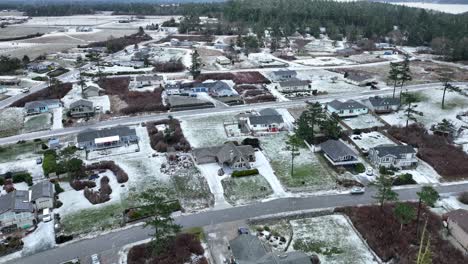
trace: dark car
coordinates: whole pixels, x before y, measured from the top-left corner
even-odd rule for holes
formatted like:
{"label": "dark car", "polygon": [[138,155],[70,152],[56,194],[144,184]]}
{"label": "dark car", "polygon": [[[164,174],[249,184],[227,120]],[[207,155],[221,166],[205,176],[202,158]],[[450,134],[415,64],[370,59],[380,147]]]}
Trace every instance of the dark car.
{"label": "dark car", "polygon": [[239,235],[244,234],[249,234],[249,230],[248,229],[244,227],[240,227],[239,229],[238,227],[238,233]]}

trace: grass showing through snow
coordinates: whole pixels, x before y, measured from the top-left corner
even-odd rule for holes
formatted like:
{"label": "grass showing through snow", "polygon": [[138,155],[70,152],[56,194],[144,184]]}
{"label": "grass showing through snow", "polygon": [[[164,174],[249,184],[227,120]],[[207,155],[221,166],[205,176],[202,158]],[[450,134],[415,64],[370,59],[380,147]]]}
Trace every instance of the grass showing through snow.
{"label": "grass showing through snow", "polygon": [[224,194],[228,202],[233,205],[249,203],[253,201],[259,201],[267,197],[273,193],[272,189],[264,177],[260,175],[253,175],[255,176],[250,176],[235,178],[230,177],[222,180],[222,185],[224,189]]}

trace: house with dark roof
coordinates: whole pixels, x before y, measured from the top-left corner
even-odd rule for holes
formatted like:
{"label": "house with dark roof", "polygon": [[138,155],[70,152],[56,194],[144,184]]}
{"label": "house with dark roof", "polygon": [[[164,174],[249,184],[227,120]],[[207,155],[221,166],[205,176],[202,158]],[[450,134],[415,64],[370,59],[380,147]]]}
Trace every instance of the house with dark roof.
{"label": "house with dark roof", "polygon": [[279,253],[277,252],[273,252],[256,236],[248,234],[242,234],[229,242],[234,263],[241,264],[312,264],[310,257],[302,251],[283,252]]}
{"label": "house with dark roof", "polygon": [[388,113],[399,110],[400,105],[400,99],[398,98],[386,97],[373,96],[375,97],[370,97],[367,102],[367,105],[376,113]]}
{"label": "house with dark roof", "polygon": [[447,228],[449,229],[450,233],[460,244],[465,250],[465,252],[468,252],[468,210],[459,209],[450,212],[445,215],[447,218]]}
{"label": "house with dark roof", "polygon": [[37,220],[36,215],[33,204],[30,202],[29,191],[19,190],[15,190],[7,194],[0,196],[0,228],[10,227],[14,227],[26,229],[36,224]]}
{"label": "house with dark roof", "polygon": [[86,100],[81,99],[79,100],[74,102],[70,104],[69,111],[70,116],[76,118],[93,116],[95,113],[93,102]]}
{"label": "house with dark roof", "polygon": [[88,86],[84,88],[83,93],[84,98],[93,97],[99,96],[100,92],[100,88],[96,86]]}
{"label": "house with dark roof", "polygon": [[339,140],[329,140],[324,142],[319,145],[325,157],[332,165],[337,166],[351,165],[359,163],[358,155],[349,147],[346,144]]}
{"label": "house with dark roof", "polygon": [[295,79],[297,75],[297,72],[292,70],[276,70],[278,71],[273,71],[271,74],[273,81],[278,82],[285,81],[293,79]]}
{"label": "house with dark roof", "polygon": [[368,112],[368,108],[364,105],[354,100],[348,100],[344,102],[338,101],[339,100],[334,100],[326,104],[326,110],[331,114],[335,114],[339,116],[340,117],[349,117],[361,115],[369,113]]}
{"label": "house with dark roof", "polygon": [[31,188],[31,201],[35,206],[37,210],[41,210],[47,208],[54,208],[55,193],[54,186],[51,182],[47,181],[43,181],[33,185]]}
{"label": "house with dark roof", "polygon": [[163,81],[163,77],[158,75],[138,75],[134,77],[134,82],[136,87],[138,88],[142,88],[146,86],[162,86]]}
{"label": "house with dark roof", "polygon": [[33,115],[37,114],[46,113],[53,109],[58,108],[62,106],[62,103],[57,99],[49,99],[51,100],[47,100],[35,101],[27,102],[24,107],[27,115]]}
{"label": "house with dark roof", "polygon": [[401,168],[405,168],[417,165],[418,161],[414,148],[408,145],[379,145],[369,150],[369,159],[372,164],[377,167],[384,167],[388,168],[390,167]]}
{"label": "house with dark roof", "polygon": [[276,110],[269,108],[258,111],[258,115],[251,115],[247,117],[247,124],[250,131],[255,132],[277,132],[283,129],[285,125],[283,118]]}
{"label": "house with dark roof", "polygon": [[255,161],[255,151],[253,147],[249,145],[245,145],[237,146],[231,142],[226,143],[226,144],[219,146],[202,148],[194,149],[192,153],[195,161],[197,164],[201,164],[216,163],[222,167],[227,167],[236,170],[251,169],[251,163]]}
{"label": "house with dark roof", "polygon": [[277,86],[276,87],[277,90],[283,93],[290,93],[305,92],[309,92],[311,89],[311,85],[309,81],[301,80],[293,78],[288,80],[279,82]]}
{"label": "house with dark roof", "polygon": [[237,94],[226,82],[220,81],[217,81],[213,82],[208,82],[202,83],[209,89],[209,93],[211,96],[220,97],[225,97],[237,95]]}
{"label": "house with dark roof", "polygon": [[89,129],[82,132],[77,135],[77,147],[81,149],[85,149],[88,151],[99,150],[118,147],[124,146],[136,143],[138,143],[139,138],[138,137],[135,130],[128,127],[120,126],[116,126],[118,127],[107,128],[99,130]]}

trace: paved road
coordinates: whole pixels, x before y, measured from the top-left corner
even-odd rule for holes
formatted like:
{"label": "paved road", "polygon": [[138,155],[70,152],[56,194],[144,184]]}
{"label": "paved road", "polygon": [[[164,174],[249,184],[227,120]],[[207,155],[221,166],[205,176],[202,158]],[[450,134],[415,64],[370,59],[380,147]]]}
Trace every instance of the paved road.
{"label": "paved road", "polygon": [[[219,113],[238,112],[255,109],[274,108],[287,108],[305,105],[305,102],[310,100],[322,102],[326,102],[335,99],[347,100],[348,99],[362,99],[378,95],[382,96],[392,94],[394,89],[386,89],[384,90],[367,90],[361,93],[351,92],[298,99],[298,100],[279,102],[270,102],[235,106],[229,107],[222,107],[203,109],[185,111],[134,116],[130,116],[120,117],[92,124],[47,131],[42,131],[25,134],[17,135],[5,138],[0,138],[0,145],[15,143],[21,140],[32,140],[38,138],[47,138],[78,133],[86,129],[93,128],[99,128],[110,127],[120,125],[134,125],[139,123],[164,119],[171,115],[176,118],[185,117],[201,116],[206,115]],[[413,91],[418,91],[432,89],[441,87],[441,83],[432,83],[430,84],[424,84],[408,86],[404,88]],[[459,85],[463,83],[455,83]]]}
{"label": "paved road", "polygon": [[[376,202],[372,197],[375,193],[374,189],[369,189],[365,194],[352,196],[348,194],[331,195],[311,196],[296,198],[286,198],[278,199],[267,202],[218,210],[213,210],[177,217],[175,221],[185,227],[204,226],[223,223],[267,215],[288,212],[315,209],[322,209],[343,206],[351,206],[369,204]],[[99,253],[103,256],[110,256],[114,261],[106,263],[114,263],[118,257],[118,251],[125,245],[149,238],[151,231],[140,226],[138,226],[98,236],[94,238],[79,241],[16,260],[15,263],[22,264],[51,263],[59,263],[76,257],[87,259],[91,254]],[[463,184],[443,185],[437,185],[436,188],[443,195],[458,193],[468,190],[468,182]],[[415,187],[398,189],[400,200],[417,200],[416,192],[420,190],[420,186]]]}

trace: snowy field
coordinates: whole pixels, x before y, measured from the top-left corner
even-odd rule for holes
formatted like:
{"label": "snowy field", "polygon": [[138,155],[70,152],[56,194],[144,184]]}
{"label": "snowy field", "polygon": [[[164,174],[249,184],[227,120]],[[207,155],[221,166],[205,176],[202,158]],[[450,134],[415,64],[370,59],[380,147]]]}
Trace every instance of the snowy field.
{"label": "snowy field", "polygon": [[350,84],[344,81],[343,74],[339,74],[337,73],[319,69],[315,69],[313,70],[301,70],[297,71],[297,78],[311,81],[312,89],[316,89],[320,92],[326,92],[329,94],[336,93],[340,93],[353,91],[358,92],[362,91],[366,91],[369,89]]}
{"label": "snowy field", "polygon": [[251,176],[236,178],[228,177],[222,180],[222,185],[224,189],[224,194],[228,202],[232,205],[241,205],[263,200],[273,193],[271,187],[262,175],[255,175]]}
{"label": "snowy field", "polygon": [[345,65],[349,65],[354,64],[353,62],[346,60],[341,59],[334,57],[317,57],[315,58],[307,58],[296,60],[293,62],[309,66],[330,66]]}
{"label": "snowy field", "polygon": [[326,264],[361,264],[380,263],[375,260],[373,255],[355,231],[350,222],[344,215],[329,215],[323,216],[289,221],[293,229],[294,236],[289,251],[296,250],[302,250],[308,253],[313,253],[319,256],[321,263]]}
{"label": "snowy field", "polygon": [[[415,110],[422,112],[424,116],[416,116],[417,120],[428,128],[433,124],[440,122],[444,119],[450,120],[456,124],[462,122],[456,118],[456,115],[467,110],[468,102],[468,97],[459,94],[455,92],[448,92],[447,90],[445,101],[445,109],[441,109],[441,105],[443,92],[442,88],[428,90],[417,92],[416,95],[419,98],[420,102],[416,103],[417,106]],[[392,125],[398,125],[402,126],[406,124],[406,119],[403,111],[401,110],[398,112],[381,116],[386,122]]]}
{"label": "snowy field", "polygon": [[40,114],[26,117],[24,123],[24,132],[27,133],[44,130],[47,130],[51,128],[52,124],[52,114],[50,113],[44,113]]}
{"label": "snowy field", "polygon": [[395,2],[397,3],[392,3],[390,4],[400,5],[404,5],[409,7],[413,7],[426,9],[431,10],[448,13],[455,14],[459,14],[463,13],[468,12],[468,4],[440,4],[432,3],[412,2]]}
{"label": "snowy field", "polygon": [[22,129],[24,117],[23,108],[10,107],[5,109],[0,110],[0,137],[13,135],[17,133]]}

